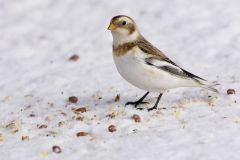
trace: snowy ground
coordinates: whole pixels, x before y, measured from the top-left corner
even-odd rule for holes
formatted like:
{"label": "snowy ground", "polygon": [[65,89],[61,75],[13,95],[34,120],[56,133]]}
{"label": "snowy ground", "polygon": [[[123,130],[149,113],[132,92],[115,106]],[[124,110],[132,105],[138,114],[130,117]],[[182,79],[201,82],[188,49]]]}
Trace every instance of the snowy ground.
{"label": "snowy ground", "polygon": [[[60,0],[0,0],[0,35],[1,39],[0,48],[0,160],[36,160],[40,159],[55,160],[101,159],[118,160],[128,159],[141,160],[160,159],[167,160],[238,160],[240,153],[240,108],[239,104],[240,78],[239,68],[240,52],[240,0],[209,0],[193,1],[187,0],[137,1],[131,1],[70,0],[66,1]],[[124,107],[125,102],[129,100],[135,100],[143,95],[144,91],[139,90],[130,85],[121,78],[117,72],[113,63],[111,51],[112,38],[107,28],[111,17],[119,14],[127,14],[136,20],[140,29],[147,39],[167,53],[169,57],[184,68],[212,82],[216,81],[221,84],[218,88],[221,94],[215,95],[207,90],[182,88],[170,91],[163,96],[158,108],[166,108],[151,112],[137,110],[130,106]],[[77,96],[79,100],[76,104],[68,103],[68,97],[73,95]],[[76,114],[73,109],[86,106],[87,112]],[[60,146],[62,152],[58,154],[51,151],[54,145]],[[78,54],[81,58],[74,62],[67,59],[74,54]],[[237,91],[235,95],[226,95],[227,88],[233,88]],[[138,114],[141,118],[141,122],[137,123],[131,118],[133,114]],[[148,99],[151,103],[144,107],[152,107],[156,95],[151,95]],[[108,132],[108,126],[112,124],[116,126],[117,131],[112,133]],[[77,137],[77,132],[88,132],[87,136]],[[120,101],[115,102],[114,97],[120,93]],[[112,118],[106,115],[115,114]]]}

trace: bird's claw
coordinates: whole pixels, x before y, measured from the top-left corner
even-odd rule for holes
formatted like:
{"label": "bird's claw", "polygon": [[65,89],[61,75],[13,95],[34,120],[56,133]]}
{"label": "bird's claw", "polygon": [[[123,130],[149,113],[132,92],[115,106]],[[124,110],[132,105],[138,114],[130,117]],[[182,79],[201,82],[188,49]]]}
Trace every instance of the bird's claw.
{"label": "bird's claw", "polygon": [[140,104],[149,104],[149,102],[144,101],[140,102],[136,101],[138,102],[127,102],[125,105],[125,106],[130,105],[134,105],[136,107]]}
{"label": "bird's claw", "polygon": [[153,107],[148,109],[149,112],[153,110],[157,109],[157,106],[153,106]]}

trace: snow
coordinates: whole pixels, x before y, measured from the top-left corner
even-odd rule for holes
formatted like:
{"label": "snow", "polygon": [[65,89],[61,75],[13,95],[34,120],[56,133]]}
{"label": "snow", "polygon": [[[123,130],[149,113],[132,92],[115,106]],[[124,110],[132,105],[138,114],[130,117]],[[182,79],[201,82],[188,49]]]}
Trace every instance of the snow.
{"label": "snow", "polygon": [[[57,1],[53,0],[11,0],[5,1],[1,0],[0,5],[0,76],[0,160],[33,160],[44,159],[51,160],[106,159],[117,160],[126,159],[151,160],[155,159],[182,160],[239,160],[240,148],[240,120],[239,93],[240,76],[239,72],[240,48],[240,0],[209,0],[195,1],[185,0],[139,1],[135,0],[129,1],[118,0],[114,1],[82,0]],[[130,106],[124,107],[125,102],[136,99],[142,96],[144,92],[130,85],[120,77],[114,65],[111,50],[112,38],[107,28],[109,22],[112,17],[119,14],[125,14],[134,18],[143,34],[150,41],[161,49],[180,66],[212,82],[216,82],[222,84],[216,87],[220,92],[219,96],[204,89],[184,88],[172,90],[164,94],[159,106],[159,110],[151,112],[137,110]],[[156,94],[151,94],[147,100],[151,103],[143,107],[151,107],[156,99]],[[79,100],[76,104],[68,103],[68,96],[78,96]],[[88,112],[76,114],[73,110],[80,107],[86,107]],[[59,155],[51,150],[53,145],[58,145],[62,151]],[[141,118],[141,122],[137,123],[131,118],[133,114],[138,114]],[[108,132],[108,126],[114,124],[118,130],[112,133]],[[69,56],[77,54],[81,57],[76,61],[69,61]],[[236,90],[236,95],[227,95],[227,88],[232,88]],[[77,132],[87,132],[88,136],[76,137]],[[120,101],[115,102],[114,97],[120,93]],[[107,116],[112,113],[116,114],[115,119]],[[29,140],[22,140],[22,136],[28,136]],[[48,127],[39,129],[39,125],[44,125]],[[80,116],[83,120],[75,120]]]}

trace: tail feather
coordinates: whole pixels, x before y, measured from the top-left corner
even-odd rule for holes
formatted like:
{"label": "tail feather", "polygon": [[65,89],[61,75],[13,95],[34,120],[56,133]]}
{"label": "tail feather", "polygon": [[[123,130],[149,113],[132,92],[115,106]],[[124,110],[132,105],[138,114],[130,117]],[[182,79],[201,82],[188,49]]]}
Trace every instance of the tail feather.
{"label": "tail feather", "polygon": [[213,92],[218,93],[219,93],[219,91],[211,85],[201,85],[202,88],[207,89]]}
{"label": "tail feather", "polygon": [[207,88],[205,88],[216,93],[219,93],[219,91],[215,88],[211,86],[207,86]]}
{"label": "tail feather", "polygon": [[205,89],[207,89],[213,92],[218,93],[220,92],[214,87],[220,84],[214,84],[210,85],[205,82],[205,83],[197,79],[194,79],[195,81],[199,86],[200,87],[201,87]]}

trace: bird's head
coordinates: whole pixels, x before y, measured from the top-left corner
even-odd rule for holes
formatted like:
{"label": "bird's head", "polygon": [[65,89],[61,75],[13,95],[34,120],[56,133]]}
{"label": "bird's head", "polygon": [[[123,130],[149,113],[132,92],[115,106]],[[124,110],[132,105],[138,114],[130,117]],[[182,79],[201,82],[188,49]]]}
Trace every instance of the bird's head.
{"label": "bird's head", "polygon": [[126,43],[135,41],[140,36],[140,32],[139,32],[136,24],[133,19],[127,16],[123,15],[118,15],[120,16],[116,16],[111,19],[110,24],[108,28],[111,32],[113,37],[113,45],[115,46],[120,45]]}

